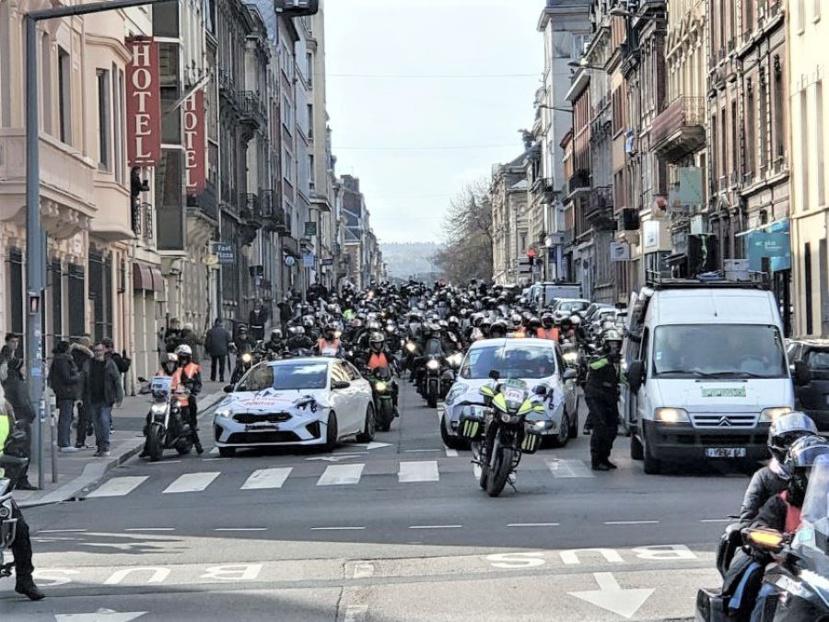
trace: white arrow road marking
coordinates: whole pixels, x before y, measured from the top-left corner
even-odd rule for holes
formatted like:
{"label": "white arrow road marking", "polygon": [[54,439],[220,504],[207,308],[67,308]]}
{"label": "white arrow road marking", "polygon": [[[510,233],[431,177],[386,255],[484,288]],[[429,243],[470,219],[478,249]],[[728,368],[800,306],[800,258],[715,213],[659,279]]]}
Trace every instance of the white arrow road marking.
{"label": "white arrow road marking", "polygon": [[361,454],[346,454],[342,455],[326,456],[306,458],[306,461],[316,461],[337,462],[359,456]]}
{"label": "white arrow road marking", "polygon": [[82,614],[55,614],[56,622],[129,622],[138,618],[148,612],[118,612],[103,608],[94,613]]}
{"label": "white arrow road marking", "polygon": [[255,490],[264,489],[281,488],[293,469],[289,467],[287,468],[272,468],[256,470],[250,475],[241,488],[243,490]]}
{"label": "white arrow road marking", "polygon": [[389,443],[371,442],[366,444],[358,444],[355,446],[361,447],[365,447],[368,451],[376,449],[393,446]]}
{"label": "white arrow road marking", "polygon": [[654,589],[622,589],[610,572],[592,573],[599,586],[598,590],[572,592],[568,594],[628,619],[634,615],[655,591]]}

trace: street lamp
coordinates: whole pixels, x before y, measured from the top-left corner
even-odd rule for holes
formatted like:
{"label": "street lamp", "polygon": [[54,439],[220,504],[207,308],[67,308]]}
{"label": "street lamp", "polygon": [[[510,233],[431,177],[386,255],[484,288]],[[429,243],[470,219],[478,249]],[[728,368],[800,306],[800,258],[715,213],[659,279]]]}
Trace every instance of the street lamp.
{"label": "street lamp", "polygon": [[545,105],[547,104],[538,104],[536,107],[540,109],[547,109],[561,112],[570,113],[574,112],[572,108],[567,108]]}
{"label": "street lamp", "polygon": [[574,61],[568,62],[568,66],[570,67],[582,69],[587,69],[599,71],[605,71],[605,67],[594,65],[589,64],[585,57],[582,57],[578,62]]}

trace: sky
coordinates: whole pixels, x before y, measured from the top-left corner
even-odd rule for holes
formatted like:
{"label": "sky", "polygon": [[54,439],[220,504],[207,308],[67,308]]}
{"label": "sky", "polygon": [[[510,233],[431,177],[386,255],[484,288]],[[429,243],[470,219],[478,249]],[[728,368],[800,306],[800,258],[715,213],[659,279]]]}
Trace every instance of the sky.
{"label": "sky", "polygon": [[535,29],[546,0],[325,0],[327,101],[338,175],[349,174],[359,177],[373,228],[381,242],[442,241],[442,220],[449,203],[467,183],[489,177],[493,163],[508,162],[523,151],[519,130],[532,126],[534,93],[540,85],[543,68],[543,35]]}

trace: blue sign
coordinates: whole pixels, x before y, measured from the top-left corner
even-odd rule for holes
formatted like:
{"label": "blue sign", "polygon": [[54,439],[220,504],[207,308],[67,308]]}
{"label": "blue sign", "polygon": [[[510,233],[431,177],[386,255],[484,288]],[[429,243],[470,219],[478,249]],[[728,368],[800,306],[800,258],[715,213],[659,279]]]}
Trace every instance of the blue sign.
{"label": "blue sign", "polygon": [[784,226],[769,227],[773,231],[753,231],[746,236],[747,252],[751,271],[762,271],[762,258],[770,258],[770,270],[773,272],[791,269],[791,258],[790,235],[787,221]]}

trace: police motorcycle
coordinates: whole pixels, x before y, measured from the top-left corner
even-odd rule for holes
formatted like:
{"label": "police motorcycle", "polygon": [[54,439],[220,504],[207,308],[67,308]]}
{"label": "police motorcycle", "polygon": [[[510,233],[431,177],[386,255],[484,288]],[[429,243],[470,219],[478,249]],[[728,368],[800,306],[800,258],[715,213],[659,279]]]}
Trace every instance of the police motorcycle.
{"label": "police motorcycle", "polygon": [[25,455],[29,438],[19,422],[7,439],[4,449],[4,453],[0,455],[0,468],[6,472],[0,480],[0,579],[11,576],[14,566],[14,561],[7,561],[10,555],[11,548],[16,536],[18,519],[13,516],[15,504],[12,494],[16,484],[24,473],[29,460]]}
{"label": "police motorcycle", "polygon": [[146,437],[144,449],[144,455],[148,456],[151,461],[155,462],[160,460],[165,449],[176,449],[179,455],[189,454],[193,445],[192,433],[189,425],[182,416],[182,408],[188,406],[189,391],[182,385],[174,388],[172,376],[155,376],[149,382],[149,392],[151,396],[151,405],[147,420]]}
{"label": "police motorcycle", "polygon": [[500,376],[498,370],[492,370],[489,375],[493,382],[480,388],[484,403],[463,402],[464,409],[460,417],[458,432],[461,437],[471,443],[474,463],[481,468],[479,483],[491,498],[500,495],[507,483],[514,484],[513,477],[523,454],[533,454],[541,447],[544,430],[552,426],[552,422],[544,419],[545,407],[541,401],[547,394],[547,387],[539,385],[531,392],[525,381],[514,379],[499,382]]}

